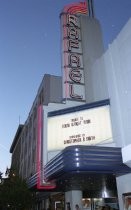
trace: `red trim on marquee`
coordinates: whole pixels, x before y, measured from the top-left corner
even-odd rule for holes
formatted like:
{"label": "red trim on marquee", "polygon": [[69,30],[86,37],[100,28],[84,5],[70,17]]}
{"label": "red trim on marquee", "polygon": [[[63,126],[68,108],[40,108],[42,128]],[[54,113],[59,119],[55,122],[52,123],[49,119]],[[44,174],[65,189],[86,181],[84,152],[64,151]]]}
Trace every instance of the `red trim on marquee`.
{"label": "red trim on marquee", "polygon": [[42,142],[43,138],[42,140],[43,124],[43,107],[41,104],[38,108],[37,113],[38,114],[37,117],[37,175],[38,173],[37,182],[37,189],[54,189],[56,187],[54,183],[44,182],[46,183],[41,183],[41,180],[44,180],[44,177],[42,163]]}

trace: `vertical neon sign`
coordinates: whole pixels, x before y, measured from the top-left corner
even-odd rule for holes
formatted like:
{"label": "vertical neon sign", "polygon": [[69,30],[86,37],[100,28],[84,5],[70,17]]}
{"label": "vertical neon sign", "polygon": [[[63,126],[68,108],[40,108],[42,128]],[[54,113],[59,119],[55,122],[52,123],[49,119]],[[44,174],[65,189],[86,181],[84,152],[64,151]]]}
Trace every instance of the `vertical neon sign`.
{"label": "vertical neon sign", "polygon": [[80,22],[80,14],[87,14],[87,6],[85,2],[80,2],[82,3],[72,4],[65,7],[62,14],[61,13],[62,29],[63,34],[62,37],[63,46],[62,44],[63,52],[62,68],[63,70],[63,98],[66,99],[74,100],[85,101],[85,90],[84,73],[83,58],[82,47],[81,43],[82,43],[81,33]]}

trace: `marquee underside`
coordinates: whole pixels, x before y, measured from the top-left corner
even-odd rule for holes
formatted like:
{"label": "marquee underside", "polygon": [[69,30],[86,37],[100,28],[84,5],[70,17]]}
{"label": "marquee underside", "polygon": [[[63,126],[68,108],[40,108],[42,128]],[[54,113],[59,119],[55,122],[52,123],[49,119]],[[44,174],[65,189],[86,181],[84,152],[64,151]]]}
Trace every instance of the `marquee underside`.
{"label": "marquee underside", "polygon": [[56,156],[50,161],[47,164],[44,169],[45,173],[45,176],[46,180],[50,181],[51,180],[55,180],[59,179],[62,175],[67,174],[73,173],[102,174],[112,174],[116,176],[119,176],[127,173],[131,173],[131,169],[122,162],[121,148],[113,147],[88,146],[82,146],[78,145],[80,146],[71,146],[67,147],[63,150]]}

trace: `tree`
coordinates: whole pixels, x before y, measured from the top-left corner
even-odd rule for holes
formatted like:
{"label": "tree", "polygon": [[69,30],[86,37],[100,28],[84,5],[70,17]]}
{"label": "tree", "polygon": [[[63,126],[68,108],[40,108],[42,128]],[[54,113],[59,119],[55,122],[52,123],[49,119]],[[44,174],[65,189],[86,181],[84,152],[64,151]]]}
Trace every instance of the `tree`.
{"label": "tree", "polygon": [[11,170],[10,169],[8,178],[5,178],[1,185],[0,186],[0,204],[2,208],[2,209],[19,210],[23,209],[22,210],[30,208],[33,202],[33,199],[32,192],[29,190],[25,180],[22,180],[22,178],[15,174],[14,171]]}
{"label": "tree", "polygon": [[2,176],[3,174],[0,170],[0,185],[2,181]]}

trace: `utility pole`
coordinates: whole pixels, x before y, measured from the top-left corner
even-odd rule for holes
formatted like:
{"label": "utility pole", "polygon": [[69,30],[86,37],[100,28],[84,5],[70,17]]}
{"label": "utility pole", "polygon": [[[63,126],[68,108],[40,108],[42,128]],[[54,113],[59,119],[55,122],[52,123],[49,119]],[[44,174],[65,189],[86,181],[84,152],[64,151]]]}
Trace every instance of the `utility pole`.
{"label": "utility pole", "polygon": [[94,17],[94,1],[92,0],[85,0],[87,1],[87,5],[89,13],[89,17],[95,18]]}

